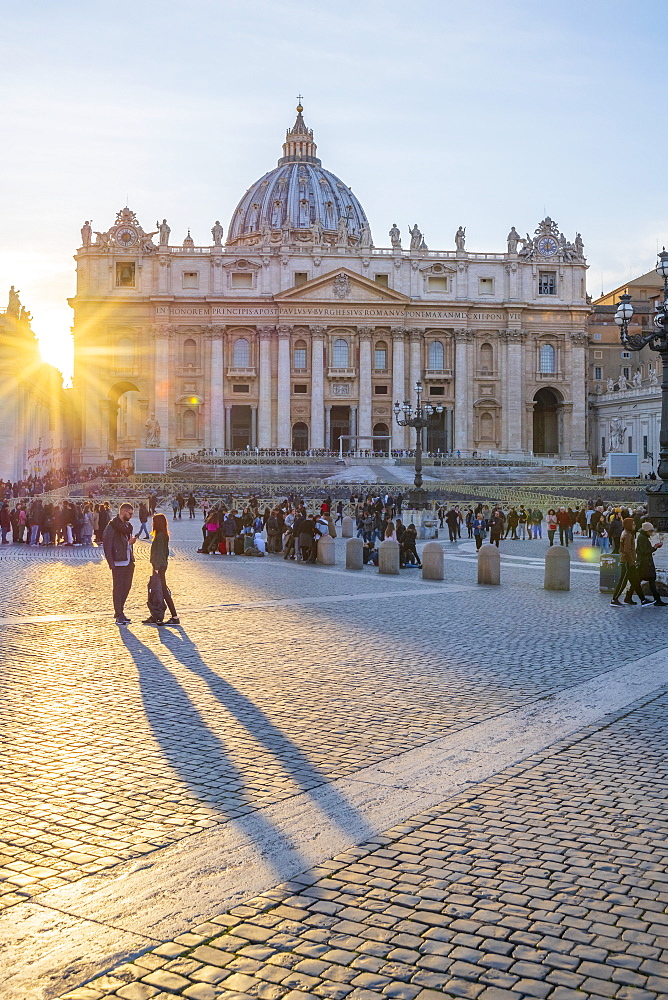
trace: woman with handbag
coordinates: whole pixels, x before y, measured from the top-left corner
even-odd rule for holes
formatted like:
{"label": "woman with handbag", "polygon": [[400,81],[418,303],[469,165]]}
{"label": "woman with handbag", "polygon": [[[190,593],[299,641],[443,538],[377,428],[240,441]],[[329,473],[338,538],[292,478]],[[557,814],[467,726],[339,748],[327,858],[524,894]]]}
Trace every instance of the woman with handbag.
{"label": "woman with handbag", "polygon": [[172,617],[165,623],[163,619],[153,615],[142,623],[152,625],[181,624],[168,586],[166,582],[166,573],[169,557],[169,534],[167,520],[164,514],[158,513],[153,516],[152,526],[153,530],[153,539],[150,552],[150,561],[153,568],[153,574],[158,576],[162,589],[163,599]]}

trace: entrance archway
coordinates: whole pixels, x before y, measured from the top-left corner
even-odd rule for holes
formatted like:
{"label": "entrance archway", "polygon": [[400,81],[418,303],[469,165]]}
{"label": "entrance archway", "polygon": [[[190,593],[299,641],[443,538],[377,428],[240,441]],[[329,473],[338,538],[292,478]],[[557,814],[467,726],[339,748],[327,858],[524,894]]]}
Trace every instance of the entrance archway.
{"label": "entrance archway", "polygon": [[543,387],[537,391],[534,397],[533,426],[533,453],[539,455],[558,455],[560,450],[559,441],[559,411],[562,401],[557,391],[551,388]]}
{"label": "entrance archway", "polygon": [[119,450],[125,453],[143,444],[143,435],[139,404],[139,390],[135,383],[123,381],[115,384],[110,389],[108,395],[108,453],[116,458]]}
{"label": "entrance archway", "polygon": [[231,448],[235,451],[241,451],[245,450],[252,445],[252,413],[250,405],[232,405],[231,410],[231,423],[230,427],[231,441]]}
{"label": "entrance archway", "polygon": [[385,454],[389,454],[390,442],[388,439],[389,431],[387,424],[381,422],[375,424],[373,428],[374,437],[373,442],[373,451]]}
{"label": "entrance archway", "polygon": [[[330,420],[330,449],[333,451],[339,451],[339,439],[341,436],[345,437],[350,435],[350,406],[333,405],[331,409]],[[344,441],[344,450],[347,450],[351,447],[349,442]]]}
{"label": "entrance archway", "polygon": [[308,450],[308,427],[306,423],[302,422],[298,422],[293,425],[292,432],[292,450],[296,452],[304,452]]}

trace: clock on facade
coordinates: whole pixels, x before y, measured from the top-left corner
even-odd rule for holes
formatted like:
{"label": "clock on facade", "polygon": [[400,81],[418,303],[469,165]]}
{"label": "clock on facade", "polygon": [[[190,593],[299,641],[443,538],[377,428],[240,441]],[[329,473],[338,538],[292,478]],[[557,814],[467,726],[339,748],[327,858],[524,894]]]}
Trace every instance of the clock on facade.
{"label": "clock on facade", "polygon": [[124,247],[132,246],[137,241],[137,232],[131,227],[125,226],[116,230],[115,236],[115,240],[118,245]]}
{"label": "clock on facade", "polygon": [[542,236],[538,242],[537,246],[538,252],[542,255],[547,257],[555,255],[558,251],[559,247],[555,238],[551,236]]}

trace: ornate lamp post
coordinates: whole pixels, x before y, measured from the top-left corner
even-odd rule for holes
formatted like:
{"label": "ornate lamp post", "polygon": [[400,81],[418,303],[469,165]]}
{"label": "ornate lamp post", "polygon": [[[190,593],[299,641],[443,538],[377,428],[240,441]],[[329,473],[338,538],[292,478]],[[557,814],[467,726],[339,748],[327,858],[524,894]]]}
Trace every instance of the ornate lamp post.
{"label": "ornate lamp post", "polygon": [[629,335],[628,328],[633,312],[630,295],[626,293],[621,296],[619,305],[614,318],[620,329],[620,336],[622,344],[627,350],[640,351],[646,346],[660,354],[662,362],[662,400],[659,442],[660,446],[658,473],[659,482],[647,488],[648,516],[657,531],[664,532],[668,531],[668,253],[664,247],[660,254],[656,270],[664,280],[663,301],[657,305],[654,321],[655,330],[642,334]]}
{"label": "ornate lamp post", "polygon": [[415,391],[417,399],[415,410],[408,400],[401,404],[397,401],[393,406],[396,421],[399,426],[409,426],[416,429],[415,465],[414,489],[409,493],[409,505],[414,509],[422,509],[428,505],[427,494],[422,487],[422,465],[423,431],[430,423],[432,416],[443,414],[443,406],[427,403],[423,406],[421,402],[421,396],[423,389],[421,382],[417,381],[415,385]]}

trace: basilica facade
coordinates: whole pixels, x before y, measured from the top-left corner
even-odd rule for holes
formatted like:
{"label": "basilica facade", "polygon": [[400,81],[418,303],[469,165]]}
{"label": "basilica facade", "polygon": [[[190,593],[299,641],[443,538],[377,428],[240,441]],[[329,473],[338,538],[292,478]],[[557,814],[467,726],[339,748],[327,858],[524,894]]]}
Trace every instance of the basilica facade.
{"label": "basilica facade", "polygon": [[569,243],[549,217],[524,238],[512,227],[503,252],[470,252],[464,227],[458,228],[452,249],[431,250],[417,224],[409,228],[406,241],[394,223],[384,246],[376,246],[364,209],[349,187],[323,167],[299,105],[294,126],[287,131],[279,164],[254,183],[240,200],[227,230],[216,220],[207,246],[197,246],[189,233],[175,244],[166,218],[152,229],[125,207],[107,231],[94,233],[85,222],[77,262],[77,293],[73,299],[75,352],[74,386],[79,410],[76,452],[82,465],[132,457],[135,447],[156,446],[174,453],[252,449],[333,450],[402,450],[412,446],[414,432],[395,424],[393,403],[415,400],[415,384],[422,382],[424,400],[442,407],[424,441],[428,449],[521,458],[534,454],[555,456],[586,465],[587,305],[583,245],[579,234]]}

